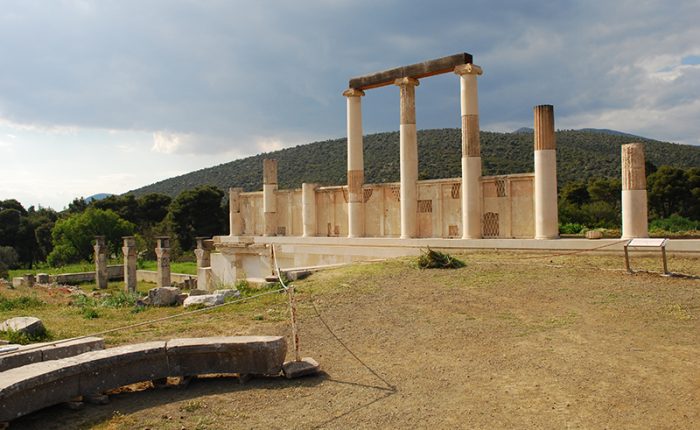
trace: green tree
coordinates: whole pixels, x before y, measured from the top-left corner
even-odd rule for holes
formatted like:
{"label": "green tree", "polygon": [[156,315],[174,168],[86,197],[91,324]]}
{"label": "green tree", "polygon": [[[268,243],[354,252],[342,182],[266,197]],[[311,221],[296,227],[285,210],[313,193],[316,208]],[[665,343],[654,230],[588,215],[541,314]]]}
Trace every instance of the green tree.
{"label": "green tree", "polygon": [[222,206],[222,200],[224,193],[216,187],[206,185],[190,190],[184,191],[171,203],[169,216],[173,232],[175,234],[181,250],[190,250],[194,247],[195,236],[214,236],[223,232],[226,222],[226,212]]}
{"label": "green tree", "polygon": [[16,268],[19,262],[19,257],[17,253],[14,248],[7,246],[0,246],[0,278],[8,279],[8,269]]}
{"label": "green tree", "polygon": [[139,221],[139,205],[134,195],[127,194],[125,195],[112,195],[100,200],[93,201],[91,205],[96,208],[104,210],[111,210],[125,220],[137,224]]}
{"label": "green tree", "polygon": [[172,201],[170,197],[166,195],[157,193],[151,193],[140,197],[138,200],[139,225],[154,225],[161,222],[165,218],[168,213],[168,208]]}
{"label": "green tree", "polygon": [[667,218],[674,214],[683,215],[686,208],[692,205],[691,201],[692,197],[690,186],[686,172],[682,169],[669,166],[661,166],[659,169],[648,177],[647,182],[649,205],[653,215],[662,218]]}
{"label": "green tree", "polygon": [[91,259],[93,252],[93,246],[94,237],[98,235],[104,235],[111,252],[116,255],[122,244],[121,236],[132,235],[136,227],[131,223],[121,218],[111,210],[103,210],[91,207],[82,212],[57,221],[52,231],[52,236],[54,248],[47,258],[50,265],[55,266]]}
{"label": "green tree", "polygon": [[560,197],[563,201],[580,206],[585,203],[590,202],[590,197],[587,184],[583,181],[572,181],[565,185],[562,189],[560,193]]}

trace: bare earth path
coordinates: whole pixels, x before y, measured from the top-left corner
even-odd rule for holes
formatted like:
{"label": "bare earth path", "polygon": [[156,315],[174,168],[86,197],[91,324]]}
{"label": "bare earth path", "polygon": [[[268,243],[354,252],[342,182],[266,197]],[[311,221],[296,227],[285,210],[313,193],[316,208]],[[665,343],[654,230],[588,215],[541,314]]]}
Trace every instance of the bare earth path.
{"label": "bare earth path", "polygon": [[[200,380],[183,389],[148,390],[115,395],[108,406],[89,406],[78,412],[55,406],[13,423],[12,428],[144,428],[157,429],[252,428],[588,428],[700,428],[700,279],[668,278],[648,273],[628,275],[621,271],[622,257],[559,257],[550,259],[520,254],[483,253],[464,256],[468,267],[457,270],[418,270],[407,260],[353,266],[314,274],[310,279],[298,283],[303,354],[319,360],[325,373],[319,377],[288,381],[280,378],[255,379],[241,386],[235,378]],[[218,314],[217,334],[289,334],[286,322],[266,317],[285,312],[282,298],[265,309],[239,309],[247,317],[228,320],[225,313]],[[365,362],[396,389],[391,389],[354,359],[321,324],[310,303],[314,302],[335,333]],[[139,341],[157,337],[202,335],[174,325],[169,329],[138,334]],[[700,260],[671,258],[671,270],[700,276]],[[636,266],[655,270],[659,259],[635,259]]]}

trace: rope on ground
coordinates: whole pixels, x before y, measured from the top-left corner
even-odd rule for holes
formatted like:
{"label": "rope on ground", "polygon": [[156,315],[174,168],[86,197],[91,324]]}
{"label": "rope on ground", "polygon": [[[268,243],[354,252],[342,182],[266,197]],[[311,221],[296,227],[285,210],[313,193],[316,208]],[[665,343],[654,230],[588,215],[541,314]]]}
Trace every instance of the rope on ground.
{"label": "rope on ground", "polygon": [[[314,309],[316,315],[326,329],[336,340],[353,358],[387,386],[391,392],[396,392],[397,390],[395,386],[390,383],[369,366],[340,339],[333,331],[321,315],[316,305],[312,299],[311,303]],[[298,346],[298,335],[296,331],[296,310],[293,304],[293,296],[294,288],[292,285],[286,286],[282,278],[281,273],[276,257],[274,244],[271,244],[271,251],[274,267],[279,281],[283,288],[289,292],[291,292],[290,299],[290,311],[293,318],[293,322],[292,326],[293,330],[293,335],[296,343],[295,346]]]}
{"label": "rope on ground", "polygon": [[533,259],[544,258],[553,258],[561,256],[565,256],[578,254],[586,252],[593,251],[620,244],[628,242],[626,238],[625,240],[621,240],[599,246],[592,248],[584,249],[568,252],[564,252],[552,254],[538,255],[534,256],[522,257],[518,258],[521,260]]}
{"label": "rope on ground", "polygon": [[279,289],[273,290],[227,302],[222,304],[216,305],[209,307],[184,312],[138,323],[128,325],[93,333],[77,337],[50,342],[23,349],[21,352],[30,351],[52,345],[57,345],[83,339],[90,337],[103,336],[107,334],[153,324],[186,316],[190,316],[211,311],[222,307],[232,305],[263,296],[285,291],[284,287]]}

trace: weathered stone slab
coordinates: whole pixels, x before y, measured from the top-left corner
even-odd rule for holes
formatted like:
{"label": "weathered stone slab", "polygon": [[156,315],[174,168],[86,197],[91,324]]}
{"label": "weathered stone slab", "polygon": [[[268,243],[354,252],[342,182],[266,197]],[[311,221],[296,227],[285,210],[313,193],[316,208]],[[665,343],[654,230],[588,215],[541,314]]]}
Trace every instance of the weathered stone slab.
{"label": "weathered stone slab", "polygon": [[172,287],[159,287],[148,290],[148,294],[149,304],[153,306],[171,306],[176,304],[178,296],[181,292],[180,288]]}
{"label": "weathered stone slab", "polygon": [[310,357],[305,357],[298,361],[288,361],[283,364],[283,371],[286,378],[291,379],[299,377],[312,375],[317,374],[320,369],[320,364]]}
{"label": "weathered stone slab", "polygon": [[219,294],[206,294],[204,295],[197,295],[188,297],[185,299],[183,304],[184,308],[195,306],[204,306],[209,307],[219,305],[224,303],[224,296]]}
{"label": "weathered stone slab", "polygon": [[223,296],[223,300],[225,300],[231,297],[236,297],[236,298],[240,297],[240,292],[236,289],[219,289],[214,291],[214,294],[217,294]]}
{"label": "weathered stone slab", "polygon": [[237,336],[229,337],[188,338],[170,340],[167,344],[168,358],[171,376],[184,376],[214,373],[232,373],[270,375],[276,375],[280,373],[287,349],[286,340],[280,336]]}
{"label": "weathered stone slab", "polygon": [[35,317],[15,317],[7,320],[0,324],[0,331],[11,331],[24,333],[30,336],[42,335],[46,330],[41,320]]}

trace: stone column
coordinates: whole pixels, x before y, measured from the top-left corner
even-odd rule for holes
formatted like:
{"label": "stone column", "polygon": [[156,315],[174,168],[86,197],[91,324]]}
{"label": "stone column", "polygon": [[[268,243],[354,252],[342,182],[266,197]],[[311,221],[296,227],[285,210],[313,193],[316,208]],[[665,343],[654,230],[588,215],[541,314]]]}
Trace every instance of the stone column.
{"label": "stone column", "polygon": [[106,289],[108,284],[107,259],[107,248],[105,240],[105,236],[95,236],[94,254],[95,268],[95,283],[99,289]]}
{"label": "stone column", "polygon": [[556,142],[554,124],[554,111],[552,105],[539,105],[534,107],[534,157],[535,179],[535,239],[555,239],[559,237],[558,224],[557,183],[556,148]]}
{"label": "stone column", "polygon": [[277,159],[263,159],[263,201],[264,223],[264,236],[275,236],[277,232],[277,207],[276,203],[277,177]]}
{"label": "stone column", "polygon": [[196,257],[197,271],[198,276],[197,281],[197,289],[202,290],[209,290],[207,269],[211,269],[211,251],[213,247],[213,241],[208,239],[205,237],[197,237],[196,240],[197,246],[194,252]]}
{"label": "stone column", "polygon": [[401,238],[412,238],[417,236],[417,190],[418,168],[417,138],[415,108],[415,87],[419,85],[419,80],[412,78],[406,77],[395,80],[395,85],[400,86],[400,198]]}
{"label": "stone column", "polygon": [[170,239],[166,236],[161,236],[156,238],[157,240],[157,244],[155,251],[157,258],[157,287],[171,287],[170,266]]}
{"label": "stone column", "polygon": [[129,292],[135,292],[137,285],[137,253],[136,242],[134,236],[126,236],[122,238],[123,240],[123,245],[122,249],[123,255],[123,266],[125,291]]}
{"label": "stone column", "polygon": [[645,157],[643,145],[640,143],[632,143],[621,146],[622,176],[622,239],[628,239],[642,237],[648,237],[648,212],[645,167]]}
{"label": "stone column", "polygon": [[243,234],[243,226],[242,217],[240,211],[240,195],[243,190],[242,188],[229,188],[229,204],[230,232],[230,236],[239,236]]}
{"label": "stone column", "polygon": [[302,237],[311,237],[316,236],[317,232],[316,207],[316,201],[315,190],[318,184],[310,183],[302,183],[302,216],[303,230]]}
{"label": "stone column", "polygon": [[363,139],[361,104],[361,97],[365,95],[363,91],[351,88],[342,93],[347,99],[347,174],[348,196],[348,237],[359,237],[364,236],[364,226],[363,193],[362,188],[364,184]]}
{"label": "stone column", "polygon": [[462,148],[461,162],[462,166],[461,202],[462,214],[462,239],[476,239],[481,238],[482,194],[481,187],[482,165],[480,154],[480,138],[477,77],[483,73],[481,67],[471,64],[456,66],[454,72],[460,76],[461,100]]}

